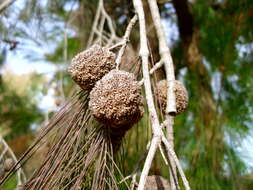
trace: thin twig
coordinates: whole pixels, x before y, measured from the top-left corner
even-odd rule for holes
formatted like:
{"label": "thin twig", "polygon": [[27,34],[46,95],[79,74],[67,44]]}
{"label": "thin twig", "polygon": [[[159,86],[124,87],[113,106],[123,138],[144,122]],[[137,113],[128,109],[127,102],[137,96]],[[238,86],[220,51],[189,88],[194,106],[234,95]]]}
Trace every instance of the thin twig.
{"label": "thin twig", "polygon": [[164,135],[162,137],[162,142],[163,142],[165,146],[167,151],[174,161],[181,177],[186,190],[190,190],[190,187],[185,175],[178,159],[173,149],[168,141]]}
{"label": "thin twig", "polygon": [[[145,18],[142,1],[140,0],[133,0],[135,10],[136,10],[139,19],[140,37],[140,51],[139,53],[142,59],[143,80],[146,97],[149,112],[150,116],[153,135],[150,148],[141,174],[140,181],[138,186],[138,190],[144,190],[145,185],[146,181],[156,150],[160,144],[162,139],[167,148],[170,155],[175,162],[177,166],[186,188],[188,190],[190,189],[182,169],[174,151],[165,137],[160,126],[156,110],[155,111],[154,101],[151,88],[150,76],[150,72],[148,66],[148,62],[149,52],[147,44],[147,36],[145,22]],[[170,85],[168,81],[168,84],[167,97],[171,97],[167,100],[166,114],[175,114],[176,112],[175,100],[174,87],[174,82],[175,78],[174,73],[174,69],[171,56],[169,50],[167,46],[165,37],[163,29],[161,23],[158,7],[155,0],[148,0],[154,24],[155,25],[159,41],[159,48],[161,59],[164,63],[166,72],[166,76],[167,80],[172,81]],[[172,127],[172,123],[170,123],[168,127]],[[173,165],[173,162],[169,163]]]}
{"label": "thin twig", "polygon": [[0,5],[0,13],[2,13],[2,11],[3,11],[13,3],[16,1],[14,0],[7,0],[3,1]]}
{"label": "thin twig", "polygon": [[101,9],[102,13],[106,19],[107,21],[108,26],[111,34],[111,36],[109,44],[111,44],[113,40],[115,40],[117,37],[115,30],[113,26],[113,25],[112,21],[110,17],[105,10],[103,4],[103,0],[102,2],[102,7]]}
{"label": "thin twig", "polygon": [[[175,167],[175,170],[172,169],[172,162],[174,165],[174,161],[172,157],[170,156],[169,156],[168,152],[167,152],[164,144],[163,143],[160,147],[161,154],[164,155],[164,159],[165,163],[168,163],[169,164],[170,172],[170,185],[172,185],[171,182],[175,185],[170,187],[172,188],[171,189],[179,190],[179,186],[177,177],[176,172],[177,172]],[[163,152],[165,151],[166,153]]]}
{"label": "thin twig", "polygon": [[[104,42],[106,43],[106,46],[110,46],[111,44],[120,40],[120,39],[116,34],[116,32],[114,28],[112,19],[110,17],[106,11],[104,7],[104,2],[103,0],[99,0],[97,9],[95,17],[91,31],[91,33],[90,33],[87,45],[89,47],[92,43],[97,42],[101,44]],[[106,31],[104,30],[106,23],[109,29],[109,34],[104,32]],[[97,39],[94,39],[95,34],[97,35]]]}
{"label": "thin twig", "polygon": [[128,25],[124,35],[123,38],[123,44],[120,49],[118,55],[116,59],[116,69],[120,69],[119,68],[121,62],[121,59],[123,55],[127,45],[128,40],[129,42],[129,37],[133,27],[137,20],[137,15],[135,15],[131,20]]}
{"label": "thin twig", "polygon": [[109,47],[110,52],[111,51],[119,48],[123,46],[124,45],[124,41],[122,41],[118,43],[113,45],[114,46]]}
{"label": "thin twig", "polygon": [[1,161],[6,153],[7,153],[8,149],[8,148],[4,146],[4,150],[2,152],[0,156],[0,161]]}
{"label": "thin twig", "polygon": [[[167,137],[172,148],[174,147],[173,141],[174,137],[173,136],[173,119],[175,119],[171,116],[175,115],[176,111],[176,105],[174,89],[174,83],[175,79],[174,68],[172,58],[167,42],[165,34],[161,20],[158,6],[156,1],[154,0],[148,0],[148,3],[150,8],[153,21],[156,31],[159,43],[159,51],[161,58],[164,63],[166,75],[167,83],[167,99],[166,112],[165,118],[167,121]],[[177,176],[174,176],[175,180],[173,178],[172,173],[176,173],[176,167],[172,159],[171,164],[171,169],[170,176],[171,188],[172,190],[179,189]]]}
{"label": "thin twig", "polygon": [[101,12],[101,8],[103,4],[102,5],[103,1],[104,0],[99,0],[98,6],[97,8],[95,17],[92,28],[91,33],[89,36],[88,42],[87,45],[90,46],[93,40],[95,31],[98,23]]}
{"label": "thin twig", "polygon": [[153,67],[153,68],[150,69],[150,74],[152,74],[157,70],[163,66],[163,62],[161,59],[160,61],[156,63]]}
{"label": "thin twig", "polygon": [[[173,63],[169,48],[167,44],[165,33],[162,25],[158,7],[157,2],[156,0],[148,0],[148,3],[150,8],[153,21],[156,31],[159,43],[159,52],[161,56],[161,58],[164,63],[165,67],[166,77],[168,81],[173,81],[175,80],[174,69]],[[169,113],[174,115],[176,113],[176,109],[174,89],[174,84],[173,82],[170,86],[168,83],[167,98],[168,96],[167,101],[166,113]]]}
{"label": "thin twig", "polygon": [[[163,65],[163,63],[161,60],[155,64],[150,70],[149,72],[150,74],[151,75]],[[143,85],[144,79],[143,79],[139,81],[139,85]]]}
{"label": "thin twig", "polygon": [[159,149],[163,159],[166,165],[170,164],[169,163],[162,148],[160,143],[159,145]]}
{"label": "thin twig", "polygon": [[[173,116],[166,114],[165,119],[166,123],[166,127],[167,139],[173,149],[174,149],[174,129],[173,131],[174,120]],[[179,189],[177,173],[176,166],[174,162],[175,161],[171,159],[170,163],[171,163],[170,181],[171,182],[171,190],[178,189]]]}
{"label": "thin twig", "polygon": [[[12,150],[3,138],[0,136],[0,141],[8,151],[12,158],[15,163],[17,163],[18,162],[16,157],[13,151]],[[17,172],[17,186],[22,184],[23,180],[22,182],[22,174],[25,181],[26,179],[26,178],[25,174],[21,168],[19,164],[18,166],[19,168]]]}

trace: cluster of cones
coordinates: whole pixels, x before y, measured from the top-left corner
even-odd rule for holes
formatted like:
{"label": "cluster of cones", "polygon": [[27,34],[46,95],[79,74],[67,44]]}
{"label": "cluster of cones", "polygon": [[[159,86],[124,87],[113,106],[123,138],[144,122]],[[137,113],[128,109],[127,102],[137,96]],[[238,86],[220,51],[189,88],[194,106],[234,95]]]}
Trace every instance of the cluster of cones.
{"label": "cluster of cones", "polygon": [[90,92],[89,108],[94,118],[99,122],[109,129],[114,150],[117,151],[120,140],[131,127],[140,120],[143,115],[144,110],[143,105],[143,98],[141,94],[141,88],[133,74],[125,71],[115,69],[115,54],[105,47],[101,47],[98,45],[94,45],[87,50],[80,53],[73,58],[72,63],[69,68],[69,72],[73,80],[84,90],[89,90]]}
{"label": "cluster of cones", "polygon": [[[107,48],[97,45],[93,45],[92,47],[78,54],[72,59],[72,63],[68,70],[73,80],[81,87],[81,91],[62,107],[50,121],[39,136],[39,143],[44,136],[51,136],[51,146],[42,164],[35,172],[26,183],[19,187],[23,190],[34,189],[38,190],[49,189],[90,189],[95,190],[112,189],[118,189],[118,180],[123,177],[116,164],[114,158],[120,147],[121,142],[126,132],[136,123],[140,120],[144,113],[143,99],[140,86],[132,73],[115,69],[115,61],[116,55]],[[126,183],[120,185],[127,187]],[[32,152],[35,146],[29,150]]]}
{"label": "cluster of cones", "polygon": [[[119,149],[122,139],[127,131],[142,118],[144,111],[143,97],[141,93],[141,87],[133,74],[122,70],[117,70],[115,62],[116,55],[107,48],[96,45],[95,45],[75,56],[68,70],[73,80],[81,87],[81,91],[67,103],[61,109],[50,121],[48,125],[44,128],[32,147],[31,147],[17,163],[22,165],[35,152],[39,145],[46,136],[52,136],[51,147],[48,152],[45,159],[40,166],[26,183],[18,188],[23,190],[34,189],[38,190],[47,189],[90,189],[94,190],[113,189],[118,189],[117,179],[123,177],[119,171],[114,161],[114,155]],[[176,80],[175,85],[176,106],[178,114],[185,110],[188,102],[188,98],[187,91],[181,83]],[[167,98],[167,85],[166,81],[160,81],[157,86],[157,97],[164,112]],[[8,176],[16,169],[15,165]]]}

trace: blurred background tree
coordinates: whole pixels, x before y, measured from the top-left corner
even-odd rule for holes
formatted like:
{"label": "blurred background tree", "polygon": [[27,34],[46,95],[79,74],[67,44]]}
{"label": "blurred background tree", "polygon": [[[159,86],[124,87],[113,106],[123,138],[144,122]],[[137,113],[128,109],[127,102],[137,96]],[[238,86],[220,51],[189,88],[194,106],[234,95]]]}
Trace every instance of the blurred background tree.
{"label": "blurred background tree", "polygon": [[[242,141],[251,135],[252,131],[253,81],[253,42],[253,4],[252,0],[173,0],[171,1],[159,1],[161,13],[173,56],[177,78],[185,83],[189,93],[190,103],[187,112],[177,117],[175,121],[175,149],[183,165],[193,190],[240,189],[252,189],[253,185],[250,165],[241,158],[240,151]],[[66,72],[66,68],[75,54],[86,48],[96,11],[98,0],[60,0],[48,1],[26,0],[13,0],[11,4],[1,11],[0,26],[1,75],[0,92],[0,122],[1,128],[0,132],[6,134],[11,139],[16,138],[22,134],[32,132],[47,113],[40,110],[41,103],[39,97],[46,95],[52,90],[51,96],[55,99],[54,103],[56,107],[66,100],[74,87],[72,82]],[[143,121],[127,135],[123,152],[126,156],[123,161],[124,171],[126,175],[130,173],[139,157],[145,149],[147,138],[150,134]],[[4,64],[8,65],[8,55],[19,53],[33,65],[40,61],[54,65],[54,69],[50,75],[37,74],[30,74],[26,76],[16,76],[6,72]],[[108,0],[104,2],[106,10],[111,17],[118,36],[122,36],[127,24],[134,14],[133,6],[130,0]],[[146,1],[143,1],[146,9],[149,40],[153,61],[159,60],[157,41]],[[132,60],[126,60],[128,64],[133,64],[137,58],[138,42],[138,33],[133,31],[131,38]],[[159,166],[160,157],[151,169],[153,174],[167,176],[167,171]],[[161,69],[156,76],[158,80],[163,78],[164,73]],[[36,52],[36,48],[41,50]]]}

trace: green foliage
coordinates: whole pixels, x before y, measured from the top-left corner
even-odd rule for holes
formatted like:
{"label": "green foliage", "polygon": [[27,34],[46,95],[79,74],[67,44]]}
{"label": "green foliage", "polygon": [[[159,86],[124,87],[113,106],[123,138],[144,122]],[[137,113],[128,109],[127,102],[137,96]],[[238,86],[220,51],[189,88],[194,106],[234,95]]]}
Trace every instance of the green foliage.
{"label": "green foliage", "polygon": [[11,190],[15,189],[17,184],[17,180],[16,180],[15,176],[12,176],[9,180],[8,179],[4,185],[3,184],[3,189],[0,188],[0,190]]}
{"label": "green foliage", "polygon": [[[188,112],[176,118],[175,131],[176,149],[180,157],[186,166],[186,171],[189,177],[192,189],[239,189],[241,182],[238,178],[245,175],[246,170],[246,166],[237,152],[241,142],[248,134],[252,127],[252,107],[253,103],[252,94],[252,75],[253,71],[252,64],[252,49],[246,47],[246,53],[242,56],[242,48],[252,36],[252,27],[250,28],[249,22],[252,18],[252,1],[227,1],[223,3],[211,3],[211,1],[199,0],[192,4],[192,12],[194,16],[194,21],[199,32],[198,46],[201,54],[205,60],[205,67],[209,76],[200,77],[197,73],[193,73],[188,70],[184,78],[190,97]],[[201,89],[203,80],[206,80],[212,88],[210,92],[213,99],[214,104],[207,107],[203,107],[206,102],[210,101],[207,93],[208,86],[205,86],[205,90]],[[180,49],[177,47],[175,56],[180,55]],[[213,106],[215,110],[215,115],[210,114]],[[203,119],[209,117],[209,122]]]}
{"label": "green foliage", "polygon": [[[53,53],[47,54],[45,56],[46,60],[51,61],[49,62],[61,64],[64,62],[64,57],[63,52],[65,51],[64,48],[64,41],[59,44],[59,45]],[[72,58],[79,52],[81,48],[80,49],[81,44],[80,43],[76,37],[69,37],[67,40],[67,48],[66,46],[67,56],[68,58]]]}
{"label": "green foliage", "polygon": [[[40,111],[35,100],[35,97],[38,93],[38,77],[34,76],[30,78],[34,80],[28,92],[22,93],[18,93],[16,89],[7,82],[5,80],[0,86],[0,112],[1,128],[7,130],[8,137],[11,138],[15,137],[15,136],[31,132],[31,126],[41,121],[42,117],[41,109]],[[10,77],[15,77],[14,75]]]}

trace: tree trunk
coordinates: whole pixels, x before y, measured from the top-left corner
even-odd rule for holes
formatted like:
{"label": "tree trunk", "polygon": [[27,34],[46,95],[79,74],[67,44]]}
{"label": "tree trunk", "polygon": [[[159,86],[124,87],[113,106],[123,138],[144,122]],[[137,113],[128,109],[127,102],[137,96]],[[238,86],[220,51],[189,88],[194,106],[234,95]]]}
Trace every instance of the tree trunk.
{"label": "tree trunk", "polygon": [[187,0],[173,0],[173,4],[176,10],[178,21],[179,30],[183,49],[184,61],[185,65],[188,69],[189,74],[191,79],[194,80],[194,85],[196,85],[196,90],[199,92],[193,92],[193,97],[189,98],[196,98],[197,102],[196,110],[194,110],[194,117],[199,119],[195,119],[195,135],[197,140],[204,139],[202,143],[204,143],[204,152],[200,152],[200,147],[192,152],[194,152],[190,165],[193,168],[188,168],[194,171],[198,169],[197,167],[201,160],[205,160],[206,164],[209,164],[211,168],[211,171],[217,178],[218,172],[222,168],[220,160],[217,156],[221,156],[223,152],[216,153],[222,147],[223,141],[223,135],[217,121],[218,116],[216,109],[216,102],[213,96],[210,77],[208,72],[203,62],[203,58],[200,51],[198,47],[198,41],[200,37],[198,27],[194,23],[193,16],[190,11]]}

